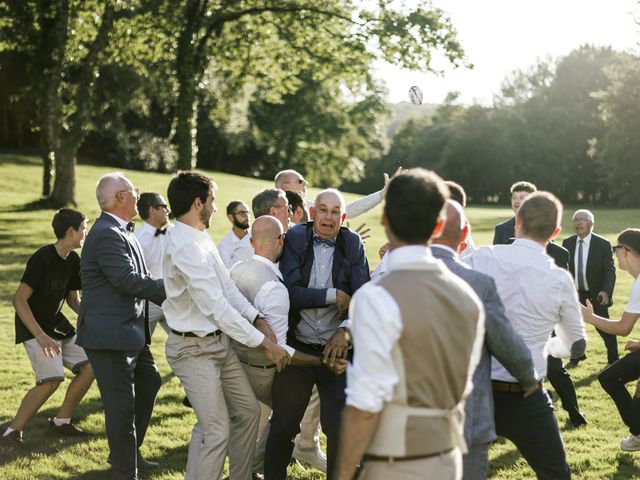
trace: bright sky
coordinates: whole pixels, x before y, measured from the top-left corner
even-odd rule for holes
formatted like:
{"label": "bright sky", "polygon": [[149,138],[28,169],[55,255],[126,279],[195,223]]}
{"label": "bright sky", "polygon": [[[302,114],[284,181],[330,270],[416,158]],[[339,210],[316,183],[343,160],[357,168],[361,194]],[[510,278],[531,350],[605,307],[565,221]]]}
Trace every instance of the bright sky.
{"label": "bright sky", "polygon": [[640,20],[640,7],[637,0],[434,0],[434,4],[449,14],[470,62],[474,65],[474,69],[459,68],[454,70],[441,61],[435,67],[445,71],[443,76],[408,71],[386,64],[376,65],[374,69],[377,77],[385,80],[389,91],[388,100],[393,103],[408,101],[408,88],[415,84],[422,89],[425,103],[442,103],[448,92],[456,90],[461,93],[460,101],[468,104],[477,101],[484,104],[491,104],[494,94],[499,93],[501,84],[505,77],[515,70],[526,70],[539,59],[549,55],[555,58],[563,56],[583,44],[588,43],[598,46],[609,45],[618,50],[640,50],[640,27],[634,19]]}

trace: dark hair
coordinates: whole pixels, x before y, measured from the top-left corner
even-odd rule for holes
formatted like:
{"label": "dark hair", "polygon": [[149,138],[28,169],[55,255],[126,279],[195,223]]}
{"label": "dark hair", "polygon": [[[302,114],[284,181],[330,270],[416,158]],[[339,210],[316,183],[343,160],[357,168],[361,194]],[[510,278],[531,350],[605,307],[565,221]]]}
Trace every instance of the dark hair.
{"label": "dark hair", "polygon": [[252,208],[254,219],[264,215],[269,215],[270,208],[278,206],[278,198],[287,196],[282,189],[269,188],[262,191],[255,196],[252,201]]}
{"label": "dark hair", "polygon": [[516,192],[524,192],[533,193],[537,191],[537,187],[532,183],[525,181],[518,181],[513,184],[510,189],[510,193],[512,194]]}
{"label": "dark hair", "polygon": [[137,204],[138,211],[140,216],[143,220],[147,220],[150,215],[149,209],[152,207],[158,208],[160,203],[159,198],[159,194],[155,192],[145,192],[141,193]]}
{"label": "dark hair", "polygon": [[424,243],[429,239],[436,225],[445,201],[449,196],[449,190],[441,178],[433,172],[422,168],[415,168],[403,171],[394,177],[389,184],[385,199],[384,210],[386,214],[391,232],[401,241],[413,244]]}
{"label": "dark hair", "polygon": [[295,212],[298,207],[304,209],[305,205],[304,200],[301,195],[294,191],[286,191],[285,193],[289,204],[294,212]]}
{"label": "dark hair", "polygon": [[561,203],[553,194],[543,191],[539,191],[527,196],[523,202],[517,214],[522,223],[523,233],[536,240],[545,241],[549,240],[553,232],[560,224],[563,208]]}
{"label": "dark hair", "polygon": [[57,239],[63,239],[70,227],[77,231],[86,218],[81,212],[67,208],[62,208],[57,211],[54,216],[52,222],[52,226]]}
{"label": "dark hair", "polygon": [[636,228],[627,228],[618,235],[617,240],[618,244],[623,245],[632,250],[635,255],[640,255],[640,229]]}
{"label": "dark hair", "polygon": [[179,171],[171,180],[167,191],[167,195],[171,210],[176,218],[181,216],[189,212],[196,198],[199,198],[204,204],[212,188],[216,187],[215,183],[213,179],[197,172],[187,171]]}
{"label": "dark hair", "polygon": [[449,189],[450,195],[450,199],[454,200],[460,204],[461,206],[466,207],[467,198],[466,193],[462,186],[455,182],[448,180],[444,182]]}
{"label": "dark hair", "polygon": [[244,203],[244,202],[235,200],[237,201],[232,201],[227,205],[226,210],[227,215],[229,215],[233,214],[235,209],[240,205]]}

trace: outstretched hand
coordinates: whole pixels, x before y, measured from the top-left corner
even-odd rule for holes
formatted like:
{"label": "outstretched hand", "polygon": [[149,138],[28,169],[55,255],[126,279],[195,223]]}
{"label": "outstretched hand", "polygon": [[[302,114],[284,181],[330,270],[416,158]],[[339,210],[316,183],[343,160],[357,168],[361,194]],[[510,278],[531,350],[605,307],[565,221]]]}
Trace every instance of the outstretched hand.
{"label": "outstretched hand", "polygon": [[580,304],[582,316],[585,322],[590,323],[592,319],[594,314],[593,307],[589,299],[587,299],[586,302],[586,306],[581,304]]}

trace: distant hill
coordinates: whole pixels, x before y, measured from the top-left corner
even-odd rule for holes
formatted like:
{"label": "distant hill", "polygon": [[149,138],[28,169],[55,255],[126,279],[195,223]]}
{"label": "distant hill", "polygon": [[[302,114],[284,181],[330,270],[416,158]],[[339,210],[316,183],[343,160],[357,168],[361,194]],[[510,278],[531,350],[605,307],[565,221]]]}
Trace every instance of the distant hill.
{"label": "distant hill", "polygon": [[386,134],[388,139],[392,139],[405,122],[412,119],[432,116],[440,105],[436,104],[430,104],[414,105],[409,102],[402,102],[391,105],[392,113],[386,128]]}

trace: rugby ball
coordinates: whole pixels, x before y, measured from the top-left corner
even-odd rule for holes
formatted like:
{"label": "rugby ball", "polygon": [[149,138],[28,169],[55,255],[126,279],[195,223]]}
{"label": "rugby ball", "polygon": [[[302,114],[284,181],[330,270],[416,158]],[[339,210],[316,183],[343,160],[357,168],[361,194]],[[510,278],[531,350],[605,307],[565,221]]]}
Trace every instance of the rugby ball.
{"label": "rugby ball", "polygon": [[409,98],[412,104],[417,105],[418,105],[422,104],[423,98],[423,94],[421,90],[418,86],[412,86],[409,90]]}

